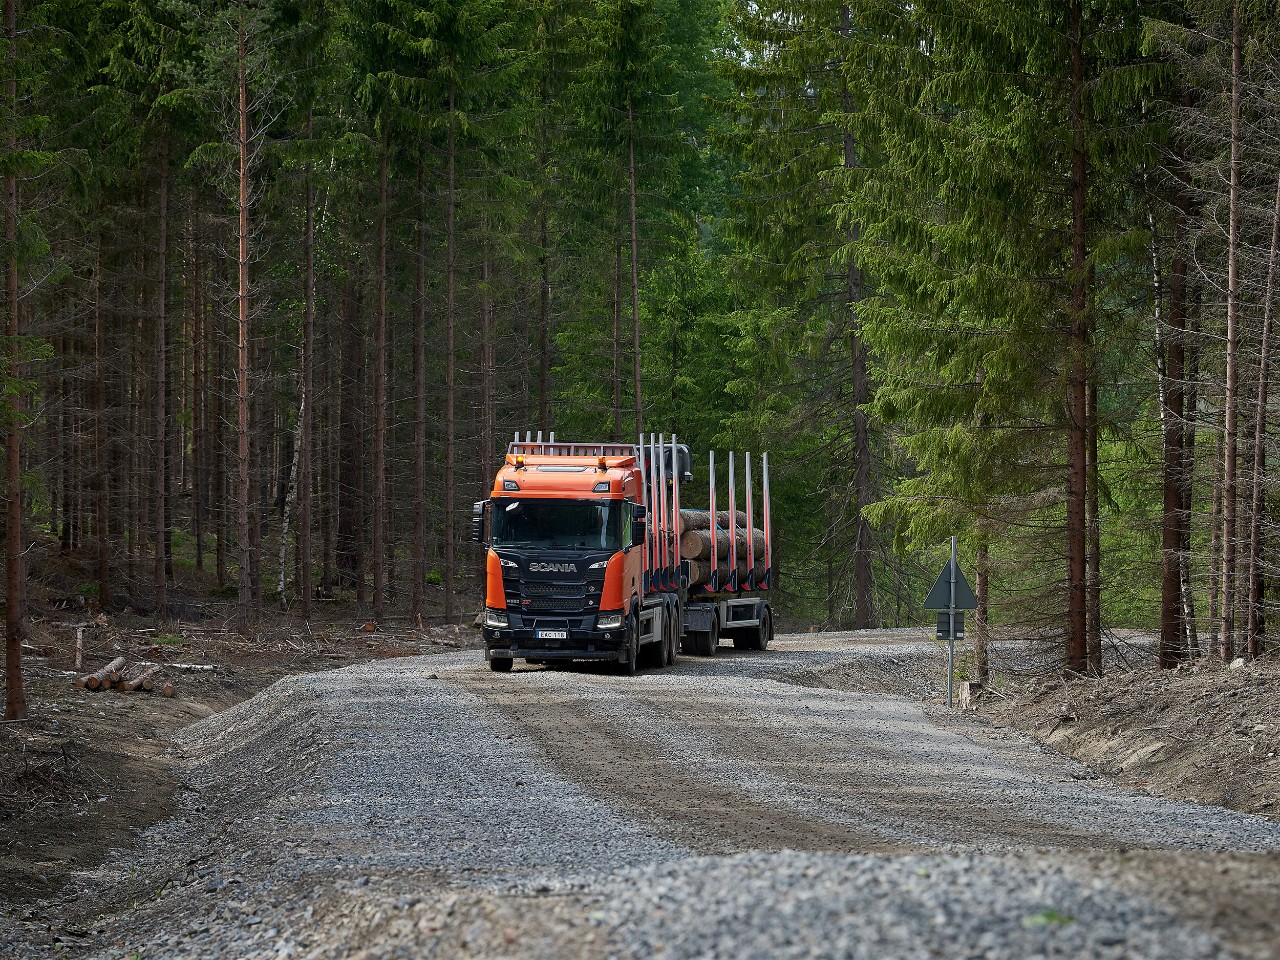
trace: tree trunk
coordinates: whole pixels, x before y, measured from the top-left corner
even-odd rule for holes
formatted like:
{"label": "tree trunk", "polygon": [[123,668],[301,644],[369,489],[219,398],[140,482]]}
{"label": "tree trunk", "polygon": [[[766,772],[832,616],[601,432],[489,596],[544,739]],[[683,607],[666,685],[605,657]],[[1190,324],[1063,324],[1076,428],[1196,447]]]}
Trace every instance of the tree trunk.
{"label": "tree trunk", "polygon": [[417,252],[415,267],[414,336],[414,379],[415,389],[414,458],[413,562],[411,612],[415,622],[421,627],[424,611],[424,586],[426,574],[426,480],[427,412],[426,337],[426,271],[427,241],[423,163],[418,161],[418,215],[416,228]]}
{"label": "tree trunk", "polygon": [[990,682],[989,653],[990,630],[989,623],[989,571],[990,565],[988,541],[986,531],[981,529],[978,533],[978,544],[976,554],[976,571],[975,586],[977,605],[974,624],[974,641],[975,671],[977,681],[985,686]]}
{"label": "tree trunk", "polygon": [[1235,595],[1237,515],[1237,435],[1239,324],[1239,280],[1241,144],[1242,23],[1240,0],[1233,3],[1228,231],[1227,329],[1223,440],[1222,528],[1222,558],[1221,573],[1222,595],[1220,614],[1219,655],[1225,663],[1233,659],[1235,648]]}
{"label": "tree trunk", "polygon": [[550,430],[550,296],[551,292],[549,254],[548,214],[544,206],[540,213],[540,274],[538,337],[538,430],[546,432]]}
{"label": "tree trunk", "polygon": [[492,468],[496,432],[495,397],[494,307],[491,287],[493,274],[491,257],[486,245],[481,267],[481,421],[479,477],[483,479]]}
{"label": "tree trunk", "polygon": [[153,457],[154,471],[152,495],[154,499],[153,583],[155,594],[155,614],[158,621],[167,618],[167,573],[166,566],[168,477],[167,422],[167,270],[169,166],[169,139],[166,133],[161,142],[158,197],[158,237],[156,255],[156,291],[154,343],[155,362],[153,435],[154,439]]}
{"label": "tree trunk", "polygon": [[643,406],[641,372],[641,337],[639,307],[637,184],[635,153],[635,121],[633,104],[628,97],[628,159],[629,163],[628,190],[631,260],[630,264],[631,274],[633,379],[635,422],[635,433],[638,437],[643,431]]}
{"label": "tree trunk", "polygon": [[1251,489],[1251,515],[1247,586],[1248,591],[1246,643],[1248,656],[1255,659],[1260,653],[1263,630],[1263,573],[1262,569],[1263,521],[1265,512],[1264,483],[1267,408],[1269,391],[1269,355],[1277,266],[1277,255],[1280,250],[1280,176],[1278,176],[1276,194],[1273,210],[1271,240],[1265,296],[1254,423],[1254,453]]}
{"label": "tree trunk", "polygon": [[193,212],[191,230],[191,292],[193,325],[192,406],[192,453],[193,459],[192,520],[196,570],[204,570],[205,537],[209,492],[207,482],[208,442],[208,417],[207,394],[208,352],[207,317],[203,296],[203,267],[198,229],[198,215]]}
{"label": "tree trunk", "polygon": [[[308,623],[312,617],[313,583],[313,564],[311,538],[313,522],[312,515],[312,452],[314,444],[314,333],[315,310],[314,195],[312,162],[308,160],[305,171],[304,192],[304,296],[301,406],[301,419],[298,442],[298,522],[297,545],[299,560],[299,591],[303,621]],[[306,126],[306,137],[312,139],[312,116],[309,108]]]}
{"label": "tree trunk", "polygon": [[[1087,390],[1086,427],[1086,479],[1088,495],[1086,503],[1087,553],[1086,576],[1086,635],[1088,671],[1092,676],[1100,676],[1103,671],[1101,635],[1100,515],[1099,507],[1098,432],[1098,406],[1096,373],[1090,368]],[[1092,330],[1089,330],[1089,344],[1093,341]]]}
{"label": "tree trunk", "polygon": [[386,355],[387,303],[387,142],[384,134],[380,159],[379,198],[378,306],[373,338],[374,360],[373,378],[374,384],[372,509],[373,619],[378,622],[384,617],[385,594],[386,445],[387,439],[387,359]]}
{"label": "tree trunk", "polygon": [[[873,599],[874,585],[872,565],[872,532],[870,524],[861,513],[872,502],[871,479],[871,450],[868,420],[864,407],[870,401],[870,379],[865,348],[860,337],[859,305],[862,292],[862,278],[858,266],[851,258],[845,268],[845,297],[849,318],[850,375],[852,394],[854,492],[856,497],[854,518],[855,532],[853,555],[854,629],[868,629],[875,625]],[[858,167],[857,145],[852,134],[846,133],[843,138],[843,165],[847,171]],[[841,35],[847,39],[852,33],[850,6],[841,5]],[[847,89],[841,94],[846,112],[853,114],[852,94]],[[856,226],[848,238],[851,243],[856,241],[858,233]]]}
{"label": "tree trunk", "polygon": [[1182,491],[1184,396],[1183,336],[1185,327],[1185,261],[1176,252],[1172,272],[1167,330],[1163,307],[1164,280],[1159,260],[1154,217],[1149,216],[1155,312],[1157,372],[1159,393],[1163,455],[1162,464],[1162,536],[1160,633],[1158,655],[1160,667],[1171,668],[1186,657],[1182,594],[1182,528],[1184,517]]}
{"label": "tree trunk", "polygon": [[1072,231],[1072,322],[1068,347],[1067,430],[1068,497],[1067,504],[1067,609],[1065,665],[1069,671],[1083,673],[1088,668],[1086,573],[1087,532],[1086,523],[1087,483],[1087,376],[1088,322],[1087,257],[1085,211],[1087,162],[1084,122],[1084,93],[1083,14],[1081,0],[1073,0],[1071,7],[1072,34],[1071,38],[1072,82],[1070,101],[1072,132],[1071,163]]}
{"label": "tree trunk", "polygon": [[341,362],[340,388],[338,392],[339,414],[339,467],[336,479],[337,492],[336,563],[339,584],[354,588],[362,596],[363,540],[363,459],[361,453],[361,431],[364,388],[364,336],[359,321],[359,283],[354,275],[356,264],[350,264],[342,299],[344,338]]}
{"label": "tree trunk", "polygon": [[97,555],[98,604],[100,612],[108,612],[111,604],[109,495],[106,438],[106,358],[105,319],[103,315],[103,272],[104,268],[103,235],[99,232],[97,239],[94,275],[94,422],[95,526]]}
{"label": "tree trunk", "polygon": [[615,251],[613,305],[612,379],[613,393],[612,420],[612,439],[618,443],[622,437],[622,374],[621,365],[622,347],[621,343],[622,295],[622,246],[620,240],[615,239]]}
{"label": "tree trunk", "polygon": [[237,339],[237,540],[239,563],[237,590],[237,625],[241,634],[248,636],[251,625],[251,609],[252,599],[250,525],[251,486],[249,394],[250,357],[249,352],[249,267],[248,224],[249,189],[248,176],[249,150],[249,110],[247,84],[247,45],[242,14],[237,33],[238,71],[238,254]]}
{"label": "tree trunk", "polygon": [[[19,338],[22,334],[20,319],[17,246],[18,195],[16,174],[10,168],[5,175],[5,223],[6,259],[5,263],[6,329],[9,340],[8,374],[10,385],[7,398],[8,418],[6,449],[6,720],[25,719],[27,712],[22,670],[22,643],[25,633],[22,478],[21,463],[21,402],[17,384],[23,374],[20,358]],[[18,103],[16,80],[17,42],[17,0],[5,0],[5,24],[9,78],[6,91],[13,117],[17,117]],[[6,145],[12,157],[17,151],[16,125],[9,128]]]}
{"label": "tree trunk", "polygon": [[446,412],[444,519],[444,618],[446,623],[454,623],[454,598],[456,569],[455,552],[455,471],[456,467],[455,363],[456,306],[455,301],[456,257],[456,91],[451,84],[448,97],[449,120],[447,154],[446,251],[446,297],[445,400]]}

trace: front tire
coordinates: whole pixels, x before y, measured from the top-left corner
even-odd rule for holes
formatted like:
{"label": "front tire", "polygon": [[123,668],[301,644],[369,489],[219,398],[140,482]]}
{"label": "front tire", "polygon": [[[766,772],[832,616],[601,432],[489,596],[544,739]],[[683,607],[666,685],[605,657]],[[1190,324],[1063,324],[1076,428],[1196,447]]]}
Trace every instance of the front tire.
{"label": "front tire", "polygon": [[512,671],[514,661],[513,658],[505,657],[494,657],[489,659],[489,664],[491,671],[504,673]]}
{"label": "front tire", "polygon": [[633,676],[637,673],[639,653],[639,622],[637,614],[628,618],[627,643],[625,657],[619,664],[619,672],[625,676]]}

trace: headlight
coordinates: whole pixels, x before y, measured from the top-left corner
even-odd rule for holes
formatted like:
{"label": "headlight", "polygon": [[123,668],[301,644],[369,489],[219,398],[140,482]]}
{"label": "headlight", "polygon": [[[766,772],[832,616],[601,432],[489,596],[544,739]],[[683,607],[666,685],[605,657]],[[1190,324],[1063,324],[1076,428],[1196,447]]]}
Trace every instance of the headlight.
{"label": "headlight", "polygon": [[499,555],[498,558],[501,566],[505,567],[518,568],[518,563],[514,561],[505,558]]}
{"label": "headlight", "polygon": [[489,627],[507,627],[509,624],[508,614],[504,611],[490,608],[486,608],[485,619],[485,625]]}
{"label": "headlight", "polygon": [[610,561],[608,559],[596,562],[589,565],[588,569],[591,570],[604,569]]}
{"label": "headlight", "polygon": [[623,617],[621,611],[614,611],[600,614],[596,620],[596,627],[601,630],[612,629],[616,629],[622,627]]}

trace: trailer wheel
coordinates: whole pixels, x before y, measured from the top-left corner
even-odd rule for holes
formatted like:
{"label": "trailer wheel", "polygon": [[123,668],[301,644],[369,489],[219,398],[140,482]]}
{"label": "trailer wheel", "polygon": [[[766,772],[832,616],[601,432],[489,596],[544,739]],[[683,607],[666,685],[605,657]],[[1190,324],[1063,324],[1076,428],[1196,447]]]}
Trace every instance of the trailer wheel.
{"label": "trailer wheel", "polygon": [[773,639],[773,628],[771,610],[766,606],[763,610],[761,616],[758,635],[759,640],[757,649],[762,650],[767,650]]}
{"label": "trailer wheel", "polygon": [[513,665],[513,658],[499,657],[495,657],[489,659],[489,665],[492,672],[511,672]]}
{"label": "trailer wheel", "polygon": [[695,651],[697,655],[709,657],[714,656],[719,643],[720,635],[719,618],[718,611],[712,618],[710,629],[706,632],[697,634],[697,643]]}

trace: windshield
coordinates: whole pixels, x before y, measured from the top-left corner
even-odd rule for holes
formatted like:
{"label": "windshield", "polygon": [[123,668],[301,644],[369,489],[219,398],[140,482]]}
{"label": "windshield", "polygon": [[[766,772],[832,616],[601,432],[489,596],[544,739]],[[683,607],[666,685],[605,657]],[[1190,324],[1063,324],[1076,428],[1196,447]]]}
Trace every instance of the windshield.
{"label": "windshield", "polygon": [[580,548],[618,550],[623,546],[624,513],[629,515],[625,503],[618,501],[494,498],[492,510],[492,542],[494,546],[523,547],[537,547],[549,549],[575,549]]}

